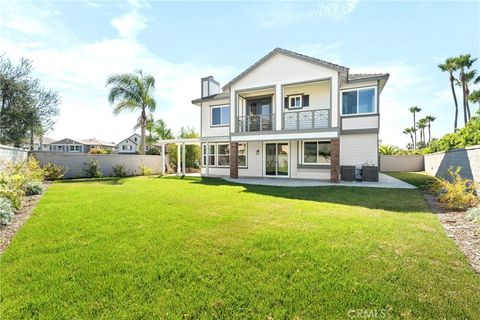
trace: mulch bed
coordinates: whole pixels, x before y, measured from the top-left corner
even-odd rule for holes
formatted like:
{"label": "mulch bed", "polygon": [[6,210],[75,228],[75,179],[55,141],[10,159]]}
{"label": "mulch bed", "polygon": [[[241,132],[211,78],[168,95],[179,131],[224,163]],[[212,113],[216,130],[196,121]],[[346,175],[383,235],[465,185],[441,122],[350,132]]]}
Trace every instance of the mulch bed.
{"label": "mulch bed", "polygon": [[[42,195],[24,196],[21,207],[14,216],[10,225],[4,225],[0,224],[0,253],[1,255],[11,242],[14,236],[18,231],[23,224],[31,215]],[[44,183],[45,188],[48,188],[49,183]]]}
{"label": "mulch bed", "polygon": [[447,236],[453,239],[460,248],[461,250],[466,256],[470,264],[476,272],[480,274],[480,225],[477,224],[467,219],[465,212],[452,212],[444,210],[439,204],[434,196],[430,194],[424,193],[424,196],[432,211],[437,214],[446,232]]}

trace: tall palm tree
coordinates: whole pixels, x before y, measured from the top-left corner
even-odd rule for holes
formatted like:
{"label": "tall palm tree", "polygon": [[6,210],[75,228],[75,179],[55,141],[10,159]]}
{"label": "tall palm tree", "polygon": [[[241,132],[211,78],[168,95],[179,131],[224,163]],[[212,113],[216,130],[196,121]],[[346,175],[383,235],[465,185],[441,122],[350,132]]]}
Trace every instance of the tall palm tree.
{"label": "tall palm tree", "polygon": [[150,75],[144,75],[140,69],[132,74],[120,74],[112,75],[107,79],[106,86],[110,86],[110,89],[108,97],[110,104],[116,103],[113,111],[115,115],[127,110],[130,111],[140,111],[140,117],[139,119],[141,131],[141,139],[140,154],[145,154],[146,143],[145,142],[145,133],[147,121],[147,112],[154,112],[156,107],[156,103],[152,95],[154,89],[155,81],[154,77]]}
{"label": "tall palm tree", "polygon": [[468,99],[468,84],[467,73],[477,59],[471,57],[470,53],[465,55],[461,55],[453,60],[458,70],[460,70],[460,77],[459,81],[462,88],[463,97],[464,119],[465,125],[469,121],[470,117],[470,113]]}
{"label": "tall palm tree", "polygon": [[[422,109],[417,106],[413,106],[409,108],[409,110],[413,115],[413,128],[416,128],[416,113],[419,113],[421,110]],[[416,129],[414,132],[414,139],[413,148],[416,149],[417,141]]]}
{"label": "tall palm tree", "polygon": [[411,139],[411,143],[413,147],[414,145],[414,137],[413,135],[416,130],[414,127],[408,127],[410,128],[406,128],[403,130],[403,134],[409,134]]}
{"label": "tall palm tree", "polygon": [[436,118],[430,115],[429,115],[424,118],[426,120],[428,129],[428,142],[430,142],[431,138],[431,123],[435,121],[436,119]]}
{"label": "tall palm tree", "polygon": [[164,140],[169,139],[173,139],[173,135],[171,129],[168,128],[165,121],[161,119],[158,119],[155,123],[154,127],[154,131],[157,135],[159,139]]}
{"label": "tall palm tree", "polygon": [[[146,133],[147,131],[146,140],[146,145],[150,145],[149,146],[157,140],[153,133],[154,133],[154,129],[155,121],[151,112],[147,117],[145,127]],[[137,130],[141,128],[141,117],[139,117],[139,118],[136,125],[134,126],[134,130]]]}
{"label": "tall palm tree", "polygon": [[420,141],[423,148],[425,145],[425,129],[427,126],[427,122],[425,118],[421,118],[423,119],[419,119],[419,120],[417,123],[417,128],[419,129],[420,133]]}
{"label": "tall palm tree", "polygon": [[480,110],[480,90],[473,90],[469,96],[469,100],[470,102],[479,104],[479,112]]}
{"label": "tall palm tree", "polygon": [[457,79],[454,77],[453,73],[457,70],[457,66],[455,62],[455,58],[447,58],[443,64],[439,64],[438,66],[442,72],[448,72],[449,76],[450,84],[454,101],[455,107],[454,133],[455,131],[456,133],[458,126],[458,103],[455,90],[454,83]]}

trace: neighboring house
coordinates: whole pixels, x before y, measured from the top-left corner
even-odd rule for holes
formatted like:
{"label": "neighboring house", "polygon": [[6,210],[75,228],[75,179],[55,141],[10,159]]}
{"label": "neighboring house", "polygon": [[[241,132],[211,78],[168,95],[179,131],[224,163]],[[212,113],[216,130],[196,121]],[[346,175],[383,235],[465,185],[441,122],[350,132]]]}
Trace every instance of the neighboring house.
{"label": "neighboring house", "polygon": [[108,150],[113,150],[116,144],[107,142],[94,138],[87,139],[83,140],[79,140],[66,138],[50,143],[50,151],[55,152],[82,153],[89,153],[91,149],[95,148],[99,149]]}
{"label": "neighboring house", "polygon": [[83,149],[85,153],[88,153],[91,149],[96,148],[94,149],[108,150],[113,151],[115,148],[115,143],[111,142],[106,142],[102,140],[94,138],[90,138],[90,139],[81,140],[83,143],[84,147]]}
{"label": "neighboring house", "polygon": [[240,74],[223,87],[211,77],[201,78],[201,98],[191,101],[201,109],[202,174],[237,177],[279,177],[339,180],[340,165],[360,166],[366,163],[378,166],[379,160],[378,150],[380,115],[380,95],[389,77],[388,73],[365,74],[349,74],[349,68],[283,49],[277,48]]}
{"label": "neighboring house", "polygon": [[[139,134],[135,133],[134,134],[118,143],[115,147],[115,151],[120,154],[134,154],[139,153],[141,141],[141,137]],[[158,148],[161,148],[161,146],[153,142],[152,147]],[[150,150],[149,149],[149,145],[146,145],[146,151]]]}
{"label": "neighboring house", "polygon": [[[57,140],[47,137],[43,137],[40,146],[40,140],[39,138],[35,138],[34,140],[33,149],[35,151],[50,151],[50,144]],[[30,144],[28,144],[24,146],[24,149],[30,150]]]}

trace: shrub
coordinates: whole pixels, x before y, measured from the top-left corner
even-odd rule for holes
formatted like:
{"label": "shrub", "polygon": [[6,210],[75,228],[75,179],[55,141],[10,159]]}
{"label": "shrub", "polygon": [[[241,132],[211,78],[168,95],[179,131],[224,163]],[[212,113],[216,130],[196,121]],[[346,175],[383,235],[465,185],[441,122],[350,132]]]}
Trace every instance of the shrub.
{"label": "shrub", "polygon": [[24,166],[22,171],[24,172],[25,179],[28,181],[37,181],[39,182],[44,180],[45,174],[44,176],[44,171],[41,167],[39,161],[32,156],[29,156]]}
{"label": "shrub", "polygon": [[142,164],[139,168],[140,168],[141,175],[148,176],[152,175],[153,170],[150,168]]}
{"label": "shrub", "polygon": [[89,162],[85,163],[84,163],[87,167],[88,168],[84,169],[86,176],[90,178],[98,178],[102,177],[101,167],[100,166],[98,161],[94,159],[91,159]]}
{"label": "shrub", "polygon": [[11,203],[12,207],[16,210],[20,207],[22,198],[25,195],[24,188],[26,181],[24,176],[20,174],[14,174],[12,175],[7,172],[3,172],[5,173],[0,174],[0,197],[8,199]]}
{"label": "shrub", "polygon": [[45,187],[43,186],[41,182],[35,181],[31,181],[26,183],[24,188],[25,194],[28,196],[44,194],[42,193],[45,191]]}
{"label": "shrub", "polygon": [[123,164],[118,164],[112,167],[113,172],[113,176],[118,177],[124,177],[128,175],[128,170],[127,170],[125,165]]}
{"label": "shrub", "polygon": [[468,219],[476,223],[480,224],[480,208],[478,207],[474,207],[476,208],[471,208],[467,210],[466,215]]}
{"label": "shrub", "polygon": [[152,148],[148,148],[150,149],[146,151],[146,154],[149,155],[160,155],[160,151],[159,149],[155,147],[150,147]]}
{"label": "shrub", "polygon": [[90,149],[89,154],[111,154],[112,152],[111,150],[107,149],[103,149],[94,147]]}
{"label": "shrub", "polygon": [[45,180],[50,181],[62,179],[67,171],[67,168],[65,168],[59,165],[52,163],[46,163],[43,168],[44,176]]}
{"label": "shrub", "polygon": [[10,201],[11,200],[5,199],[7,198],[0,197],[0,223],[4,225],[6,225],[10,224],[12,219],[14,215],[14,210]]}
{"label": "shrub", "polygon": [[454,172],[451,167],[448,171],[450,179],[436,178],[431,186],[431,190],[438,196],[438,200],[443,207],[449,210],[465,210],[479,203],[479,199],[476,194],[477,185],[473,180],[461,178],[460,173],[461,168],[457,168]]}

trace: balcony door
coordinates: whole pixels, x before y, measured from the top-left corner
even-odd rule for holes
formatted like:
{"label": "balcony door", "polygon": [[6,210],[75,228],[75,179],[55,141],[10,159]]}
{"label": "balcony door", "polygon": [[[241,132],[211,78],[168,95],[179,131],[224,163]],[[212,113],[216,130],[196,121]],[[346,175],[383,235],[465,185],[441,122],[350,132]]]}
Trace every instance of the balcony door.
{"label": "balcony door", "polygon": [[288,177],[289,173],[289,144],[286,142],[279,143],[265,143],[265,175],[271,177]]}
{"label": "balcony door", "polygon": [[269,131],[273,130],[273,122],[272,101],[272,97],[266,98],[254,98],[247,100],[247,108],[246,110],[248,131]]}

